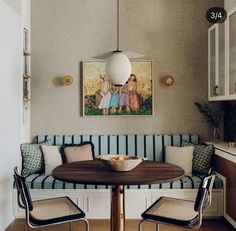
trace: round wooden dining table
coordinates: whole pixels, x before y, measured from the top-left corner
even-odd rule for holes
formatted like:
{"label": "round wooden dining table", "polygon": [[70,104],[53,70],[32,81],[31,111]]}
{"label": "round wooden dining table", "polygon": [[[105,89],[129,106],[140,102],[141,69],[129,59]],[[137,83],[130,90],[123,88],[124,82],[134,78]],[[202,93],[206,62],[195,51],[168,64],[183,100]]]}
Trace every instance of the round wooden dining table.
{"label": "round wooden dining table", "polygon": [[59,166],[54,169],[52,173],[53,177],[59,180],[74,183],[90,184],[103,185],[111,185],[111,214],[110,231],[123,231],[125,230],[124,191],[124,185],[135,185],[150,184],[170,182],[180,179],[184,176],[184,171],[181,167],[168,163],[156,161],[144,161],[140,163],[137,167],[130,171],[126,172],[118,172],[112,171],[104,166],[100,161],[96,160],[89,161],[82,161],[65,164]]}

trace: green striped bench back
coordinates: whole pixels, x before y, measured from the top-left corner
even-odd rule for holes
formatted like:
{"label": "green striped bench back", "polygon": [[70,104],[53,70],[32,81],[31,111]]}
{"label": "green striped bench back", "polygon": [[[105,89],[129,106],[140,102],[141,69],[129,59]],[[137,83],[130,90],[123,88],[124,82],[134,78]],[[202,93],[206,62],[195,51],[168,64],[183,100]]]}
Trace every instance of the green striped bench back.
{"label": "green striped bench back", "polygon": [[35,138],[36,143],[41,143],[47,141],[55,145],[72,144],[78,144],[84,141],[89,141],[93,142],[95,150],[95,155],[106,154],[120,154],[133,155],[141,157],[145,157],[149,160],[153,160],[164,161],[165,146],[180,146],[183,140],[184,141],[190,142],[195,144],[199,144],[200,142],[199,136],[195,134],[175,134],[171,135],[161,134],[134,134],[130,135],[39,135]]}

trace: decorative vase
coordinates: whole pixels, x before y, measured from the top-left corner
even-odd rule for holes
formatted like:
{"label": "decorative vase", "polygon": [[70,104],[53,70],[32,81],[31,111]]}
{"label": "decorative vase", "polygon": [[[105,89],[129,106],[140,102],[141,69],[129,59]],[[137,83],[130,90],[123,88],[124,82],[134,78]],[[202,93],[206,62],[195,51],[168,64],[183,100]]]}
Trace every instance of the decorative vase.
{"label": "decorative vase", "polygon": [[219,142],[220,138],[219,131],[218,127],[214,127],[213,130],[213,143],[215,143]]}

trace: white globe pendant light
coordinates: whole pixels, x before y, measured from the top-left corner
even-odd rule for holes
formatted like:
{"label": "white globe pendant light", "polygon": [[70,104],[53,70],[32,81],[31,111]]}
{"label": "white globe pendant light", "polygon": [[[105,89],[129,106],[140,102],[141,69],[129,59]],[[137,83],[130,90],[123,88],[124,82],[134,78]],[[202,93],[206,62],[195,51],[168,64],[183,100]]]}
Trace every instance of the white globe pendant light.
{"label": "white globe pendant light", "polygon": [[128,79],[131,73],[131,64],[129,60],[125,54],[121,51],[114,51],[112,55],[108,58],[106,62],[105,69],[106,74],[110,80],[112,84],[117,85],[124,85],[125,83]]}
{"label": "white globe pendant light", "polygon": [[123,52],[119,50],[119,0],[117,0],[117,48],[116,50],[112,52],[111,56],[107,58],[105,66],[105,71],[107,76],[110,80],[112,84],[117,85],[124,85],[125,83],[128,79],[131,73],[131,64],[128,58]]}

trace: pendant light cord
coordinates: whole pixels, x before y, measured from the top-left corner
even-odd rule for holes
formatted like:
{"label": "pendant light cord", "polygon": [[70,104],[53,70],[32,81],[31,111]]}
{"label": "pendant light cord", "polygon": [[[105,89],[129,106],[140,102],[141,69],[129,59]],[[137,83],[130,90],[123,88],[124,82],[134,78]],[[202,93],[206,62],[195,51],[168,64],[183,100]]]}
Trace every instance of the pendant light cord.
{"label": "pendant light cord", "polygon": [[117,0],[117,51],[119,51],[119,0]]}

